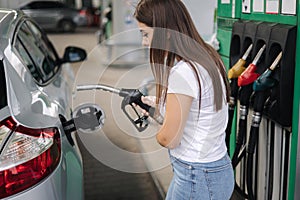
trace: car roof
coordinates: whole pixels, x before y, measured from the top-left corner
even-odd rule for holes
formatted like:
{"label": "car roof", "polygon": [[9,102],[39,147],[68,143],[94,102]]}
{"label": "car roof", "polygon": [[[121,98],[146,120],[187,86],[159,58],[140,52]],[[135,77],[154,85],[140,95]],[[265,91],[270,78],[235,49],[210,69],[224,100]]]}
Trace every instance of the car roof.
{"label": "car roof", "polygon": [[7,45],[7,44],[12,38],[16,27],[21,18],[25,16],[22,11],[9,9],[4,8],[0,8],[0,42],[1,44],[0,49],[1,49],[5,48],[2,46]]}
{"label": "car roof", "polygon": [[6,35],[8,34],[12,31],[13,32],[16,26],[22,17],[23,18],[27,18],[27,16],[22,12],[24,11],[18,10],[8,9],[4,8],[0,8],[0,37],[5,37],[5,38],[9,37]]}

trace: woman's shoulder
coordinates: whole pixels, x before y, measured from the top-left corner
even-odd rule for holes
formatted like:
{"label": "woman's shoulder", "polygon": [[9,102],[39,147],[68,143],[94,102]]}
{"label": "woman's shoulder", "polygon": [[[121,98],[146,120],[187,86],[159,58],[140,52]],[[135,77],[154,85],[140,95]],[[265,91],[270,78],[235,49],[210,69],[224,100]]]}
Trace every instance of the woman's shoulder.
{"label": "woman's shoulder", "polygon": [[186,61],[180,60],[182,61],[177,62],[172,69],[172,71],[182,72],[182,73],[186,72],[193,71],[193,70],[190,64]]}
{"label": "woman's shoulder", "polygon": [[190,63],[193,64],[197,71],[197,73],[201,73],[201,74],[205,73],[205,74],[207,73],[205,69],[201,65],[197,63],[192,61],[189,63],[189,62],[182,60],[178,62],[177,62],[174,67],[173,67],[171,71],[175,71],[181,73],[193,73],[194,75],[195,71],[194,70]]}

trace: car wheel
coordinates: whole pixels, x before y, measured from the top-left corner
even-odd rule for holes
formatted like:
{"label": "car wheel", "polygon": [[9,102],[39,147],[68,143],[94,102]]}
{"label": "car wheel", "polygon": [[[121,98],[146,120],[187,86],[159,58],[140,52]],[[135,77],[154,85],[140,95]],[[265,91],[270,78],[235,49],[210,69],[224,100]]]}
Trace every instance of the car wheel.
{"label": "car wheel", "polygon": [[59,27],[62,32],[74,32],[76,27],[76,25],[71,21],[67,20],[63,20],[63,22],[62,20]]}

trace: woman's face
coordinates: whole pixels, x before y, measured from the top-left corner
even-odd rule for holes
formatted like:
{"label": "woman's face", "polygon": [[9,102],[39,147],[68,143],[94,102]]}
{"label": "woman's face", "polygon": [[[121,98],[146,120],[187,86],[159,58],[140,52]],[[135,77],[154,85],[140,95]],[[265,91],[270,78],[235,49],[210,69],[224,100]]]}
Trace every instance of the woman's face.
{"label": "woman's face", "polygon": [[144,24],[145,23],[138,22],[138,26],[140,30],[140,31],[142,34],[142,42],[143,46],[147,46],[150,47],[152,41],[153,35],[153,28],[150,27]]}

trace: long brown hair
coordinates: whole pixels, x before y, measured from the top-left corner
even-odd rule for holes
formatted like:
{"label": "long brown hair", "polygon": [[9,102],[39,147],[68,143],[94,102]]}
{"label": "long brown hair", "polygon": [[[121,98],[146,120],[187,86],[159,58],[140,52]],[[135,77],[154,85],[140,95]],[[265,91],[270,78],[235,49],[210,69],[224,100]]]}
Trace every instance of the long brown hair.
{"label": "long brown hair", "polygon": [[[156,83],[156,90],[157,104],[161,104],[165,102],[166,98],[168,79],[170,71],[174,64],[176,59],[186,61],[192,68],[197,76],[200,92],[199,107],[201,103],[201,90],[199,74],[197,69],[194,63],[198,63],[206,70],[213,81],[214,97],[215,97],[214,102],[216,110],[220,110],[224,99],[222,89],[222,80],[226,88],[226,100],[228,103],[230,89],[224,65],[218,53],[202,39],[197,30],[187,9],[181,0],[141,0],[137,6],[134,15],[138,21],[154,29],[152,42],[150,46],[150,61],[152,70]],[[221,74],[222,79],[219,78]]]}

